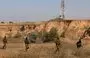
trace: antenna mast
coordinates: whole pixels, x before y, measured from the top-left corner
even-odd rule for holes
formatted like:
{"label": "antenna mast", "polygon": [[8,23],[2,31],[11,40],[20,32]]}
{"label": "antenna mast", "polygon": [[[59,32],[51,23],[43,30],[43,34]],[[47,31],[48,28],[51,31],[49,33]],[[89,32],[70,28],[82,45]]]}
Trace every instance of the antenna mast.
{"label": "antenna mast", "polygon": [[65,1],[63,0],[61,0],[61,15],[60,16],[63,20],[65,17],[64,13],[65,9]]}

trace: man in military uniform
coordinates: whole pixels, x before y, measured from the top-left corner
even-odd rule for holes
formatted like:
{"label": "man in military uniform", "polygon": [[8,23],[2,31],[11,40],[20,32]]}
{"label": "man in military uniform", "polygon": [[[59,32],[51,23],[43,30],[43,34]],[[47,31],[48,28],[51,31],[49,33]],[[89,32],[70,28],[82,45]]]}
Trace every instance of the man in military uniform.
{"label": "man in military uniform", "polygon": [[81,37],[80,38],[78,42],[76,43],[77,47],[78,48],[82,47],[82,44],[81,39],[85,38],[87,34],[89,37],[90,35],[90,27],[86,30],[85,31]]}
{"label": "man in military uniform", "polygon": [[90,36],[90,27],[83,33],[86,35]]}
{"label": "man in military uniform", "polygon": [[77,47],[77,48],[81,48],[82,47],[82,43],[80,38],[79,41],[76,43]]}
{"label": "man in military uniform", "polygon": [[24,41],[25,45],[25,50],[27,51],[29,48],[29,41],[27,37],[26,37]]}
{"label": "man in military uniform", "polygon": [[75,54],[75,55],[80,56],[81,52],[79,52],[83,49],[80,48],[83,47],[82,44],[82,42],[80,38],[78,42],[77,40],[76,47],[77,45],[77,50]]}
{"label": "man in military uniform", "polygon": [[54,52],[59,52],[61,45],[61,43],[58,36],[55,40],[56,47],[56,51]]}
{"label": "man in military uniform", "polygon": [[5,35],[4,37],[3,40],[3,47],[1,48],[6,49],[7,40]]}

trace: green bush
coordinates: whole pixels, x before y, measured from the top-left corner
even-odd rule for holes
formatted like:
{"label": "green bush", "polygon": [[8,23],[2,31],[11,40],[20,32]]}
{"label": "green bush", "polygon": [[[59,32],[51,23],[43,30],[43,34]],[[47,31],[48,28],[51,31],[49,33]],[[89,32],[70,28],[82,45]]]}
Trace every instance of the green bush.
{"label": "green bush", "polygon": [[57,29],[53,27],[52,27],[50,31],[49,32],[50,37],[53,38],[57,37],[58,36]]}
{"label": "green bush", "polygon": [[35,43],[38,36],[36,32],[33,32],[29,34],[29,38],[30,42]]}
{"label": "green bush", "polygon": [[49,42],[50,41],[49,37],[49,33],[45,31],[44,31],[42,35],[42,41],[45,42]]}
{"label": "green bush", "polygon": [[57,30],[57,29],[53,27],[54,28],[50,28],[52,29],[48,32],[44,31],[42,36],[43,42],[47,42],[54,41],[54,38],[58,37]]}

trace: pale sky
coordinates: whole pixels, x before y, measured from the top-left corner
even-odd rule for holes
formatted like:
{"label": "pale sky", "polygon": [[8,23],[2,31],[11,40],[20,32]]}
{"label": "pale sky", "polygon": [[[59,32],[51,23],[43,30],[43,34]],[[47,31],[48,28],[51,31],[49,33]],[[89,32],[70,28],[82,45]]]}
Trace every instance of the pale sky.
{"label": "pale sky", "polygon": [[[0,21],[43,21],[51,19],[59,16],[60,12],[60,1],[62,0],[0,0]],[[90,18],[90,0],[65,0],[65,14],[66,18]]]}

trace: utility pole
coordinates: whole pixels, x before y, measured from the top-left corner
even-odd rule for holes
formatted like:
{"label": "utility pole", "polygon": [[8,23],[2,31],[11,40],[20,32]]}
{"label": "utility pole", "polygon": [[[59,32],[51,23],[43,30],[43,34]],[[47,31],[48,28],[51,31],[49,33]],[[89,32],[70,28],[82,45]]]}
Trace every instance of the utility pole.
{"label": "utility pole", "polygon": [[65,0],[61,0],[61,13],[60,18],[64,19],[65,17],[64,13],[65,9]]}

